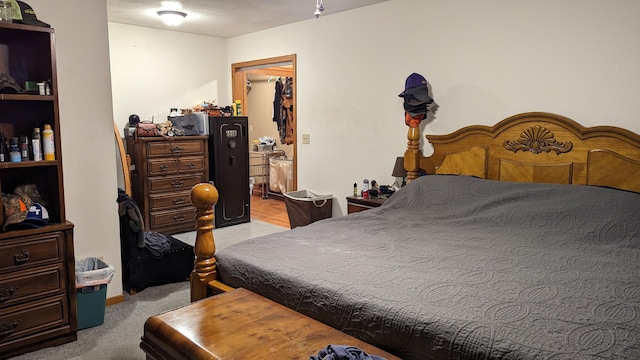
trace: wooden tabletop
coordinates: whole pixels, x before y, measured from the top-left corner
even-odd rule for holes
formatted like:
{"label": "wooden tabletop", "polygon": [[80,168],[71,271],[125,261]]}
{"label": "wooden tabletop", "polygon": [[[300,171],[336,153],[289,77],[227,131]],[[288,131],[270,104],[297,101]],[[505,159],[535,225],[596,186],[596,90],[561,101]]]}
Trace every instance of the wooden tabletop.
{"label": "wooden tabletop", "polygon": [[395,360],[399,358],[270,300],[244,289],[238,289],[198,301],[186,306],[149,318],[144,325],[144,333],[140,347],[147,353],[148,359],[243,359],[307,359],[330,344],[355,346],[372,355],[382,356],[388,360]]}

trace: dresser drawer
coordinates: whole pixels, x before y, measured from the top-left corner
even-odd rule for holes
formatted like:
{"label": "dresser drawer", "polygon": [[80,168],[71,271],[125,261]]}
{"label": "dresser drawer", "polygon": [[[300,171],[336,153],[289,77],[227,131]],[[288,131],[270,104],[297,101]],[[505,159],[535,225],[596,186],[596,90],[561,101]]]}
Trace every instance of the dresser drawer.
{"label": "dresser drawer", "polygon": [[204,173],[193,173],[195,174],[180,175],[176,176],[156,177],[150,178],[148,179],[150,192],[172,191],[191,190],[192,187],[198,183],[206,181],[205,178]]}
{"label": "dresser drawer", "polygon": [[195,231],[195,226],[196,210],[194,206],[189,206],[175,210],[157,211],[151,213],[150,219],[152,228],[156,229],[160,229],[164,227],[172,227],[177,225],[186,226],[191,223]]}
{"label": "dresser drawer", "polygon": [[43,265],[48,263],[61,262],[64,260],[64,239],[62,233],[56,232],[43,236],[34,236],[21,238],[18,240],[12,240],[0,242],[0,274],[9,271],[14,271]]}
{"label": "dresser drawer", "polygon": [[3,346],[12,346],[11,342],[36,333],[48,333],[49,336],[53,331],[43,331],[57,327],[60,332],[69,332],[69,325],[67,301],[66,296],[62,295],[48,299],[15,306],[0,310],[0,327],[1,331],[0,336],[2,343],[0,343],[0,352]]}
{"label": "dresser drawer", "polygon": [[205,162],[203,156],[197,156],[195,157],[182,157],[178,158],[178,164],[179,172],[182,173],[190,172],[203,171],[205,168]]}
{"label": "dresser drawer", "polygon": [[205,148],[205,142],[203,141],[167,140],[169,141],[153,142],[147,143],[147,155],[149,158],[154,157],[160,157],[184,155],[199,155],[204,154]]}
{"label": "dresser drawer", "polygon": [[0,309],[22,302],[28,301],[36,298],[49,297],[53,295],[62,294],[63,290],[66,286],[64,265],[61,263],[57,265],[40,268],[36,270],[22,271],[13,273],[0,277]]}
{"label": "dresser drawer", "polygon": [[173,158],[165,158],[161,159],[151,159],[147,161],[148,171],[148,176],[174,175],[178,173],[179,163],[177,159]]}
{"label": "dresser drawer", "polygon": [[150,195],[149,199],[151,211],[155,211],[165,209],[172,209],[180,206],[184,206],[191,205],[190,194],[190,190],[177,193],[173,192],[165,194],[156,194]]}

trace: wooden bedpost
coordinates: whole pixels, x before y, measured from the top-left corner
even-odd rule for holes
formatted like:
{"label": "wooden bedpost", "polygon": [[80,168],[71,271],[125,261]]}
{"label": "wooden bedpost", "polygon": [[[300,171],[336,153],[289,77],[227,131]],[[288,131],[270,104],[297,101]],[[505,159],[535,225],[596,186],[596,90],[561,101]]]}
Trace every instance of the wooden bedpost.
{"label": "wooden bedpost", "polygon": [[208,287],[210,281],[216,280],[217,277],[215,253],[215,242],[213,234],[213,226],[214,214],[213,207],[217,203],[219,196],[217,189],[211,183],[198,183],[191,190],[191,202],[195,206],[197,211],[196,220],[196,237],[194,249],[195,256],[194,269],[190,277],[191,302],[193,302],[207,297],[209,293]]}
{"label": "wooden bedpost", "polygon": [[409,127],[407,138],[408,139],[407,148],[404,155],[404,166],[407,171],[407,183],[418,177],[419,170],[420,166],[420,160],[422,157],[422,151],[419,149],[420,145],[419,141],[420,137],[420,131],[418,127]]}

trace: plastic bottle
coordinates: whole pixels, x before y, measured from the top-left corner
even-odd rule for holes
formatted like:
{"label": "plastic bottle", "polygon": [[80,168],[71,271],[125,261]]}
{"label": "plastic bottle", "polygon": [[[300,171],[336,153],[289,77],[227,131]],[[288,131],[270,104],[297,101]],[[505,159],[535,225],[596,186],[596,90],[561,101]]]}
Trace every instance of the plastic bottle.
{"label": "plastic bottle", "polygon": [[43,146],[44,160],[55,160],[55,150],[54,137],[54,133],[49,124],[45,124],[42,132],[43,142]]}
{"label": "plastic bottle", "polygon": [[21,156],[18,143],[19,143],[19,141],[18,137],[12,137],[10,141],[10,161],[13,162],[21,162]]}
{"label": "plastic bottle", "polygon": [[35,127],[32,136],[32,144],[33,160],[35,161],[39,161],[43,160],[41,137],[40,128]]}
{"label": "plastic bottle", "polygon": [[7,140],[4,134],[5,133],[0,133],[0,162],[8,162],[9,160],[9,154],[7,144]]}
{"label": "plastic bottle", "polygon": [[235,102],[236,112],[236,116],[242,116],[242,109],[241,100],[236,100]]}
{"label": "plastic bottle", "polygon": [[353,188],[353,196],[357,197],[357,183],[354,183]]}
{"label": "plastic bottle", "polygon": [[29,159],[29,141],[27,136],[22,134],[19,138],[19,146],[21,157],[21,161],[28,161]]}
{"label": "plastic bottle", "polygon": [[[12,22],[12,16],[11,1],[5,0],[1,0],[0,3],[0,21],[7,22]],[[20,12],[20,9],[18,9],[18,12]]]}
{"label": "plastic bottle", "polygon": [[364,179],[363,182],[363,187],[362,194],[363,198],[368,199],[369,197],[369,192],[368,194],[369,186],[369,181],[368,179]]}

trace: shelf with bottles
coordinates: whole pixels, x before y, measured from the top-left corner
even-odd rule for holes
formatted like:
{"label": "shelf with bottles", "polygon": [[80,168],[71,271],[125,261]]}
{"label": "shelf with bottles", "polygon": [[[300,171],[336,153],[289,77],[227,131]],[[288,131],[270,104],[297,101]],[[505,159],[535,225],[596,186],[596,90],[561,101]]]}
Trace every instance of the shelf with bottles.
{"label": "shelf with bottles", "polygon": [[[0,133],[4,136],[7,149],[3,151],[0,157],[0,188],[4,194],[12,194],[19,185],[28,184],[36,185],[46,202],[51,224],[35,232],[56,231],[58,226],[66,224],[61,156],[61,142],[58,135],[60,128],[57,89],[54,29],[14,23],[0,23],[0,76],[3,76],[0,88]],[[54,157],[44,160],[44,133],[45,125],[49,125],[53,133],[52,141]],[[20,146],[20,157],[16,157],[15,147],[12,160],[10,150],[12,138],[17,139]],[[17,231],[22,235],[22,229],[3,232],[0,226],[0,238],[14,236]],[[41,95],[38,88],[35,84],[44,82],[50,90]],[[40,141],[33,143],[35,128],[39,129]],[[34,151],[35,144],[39,145],[42,157],[35,156]],[[22,153],[27,148],[27,154]]]}

